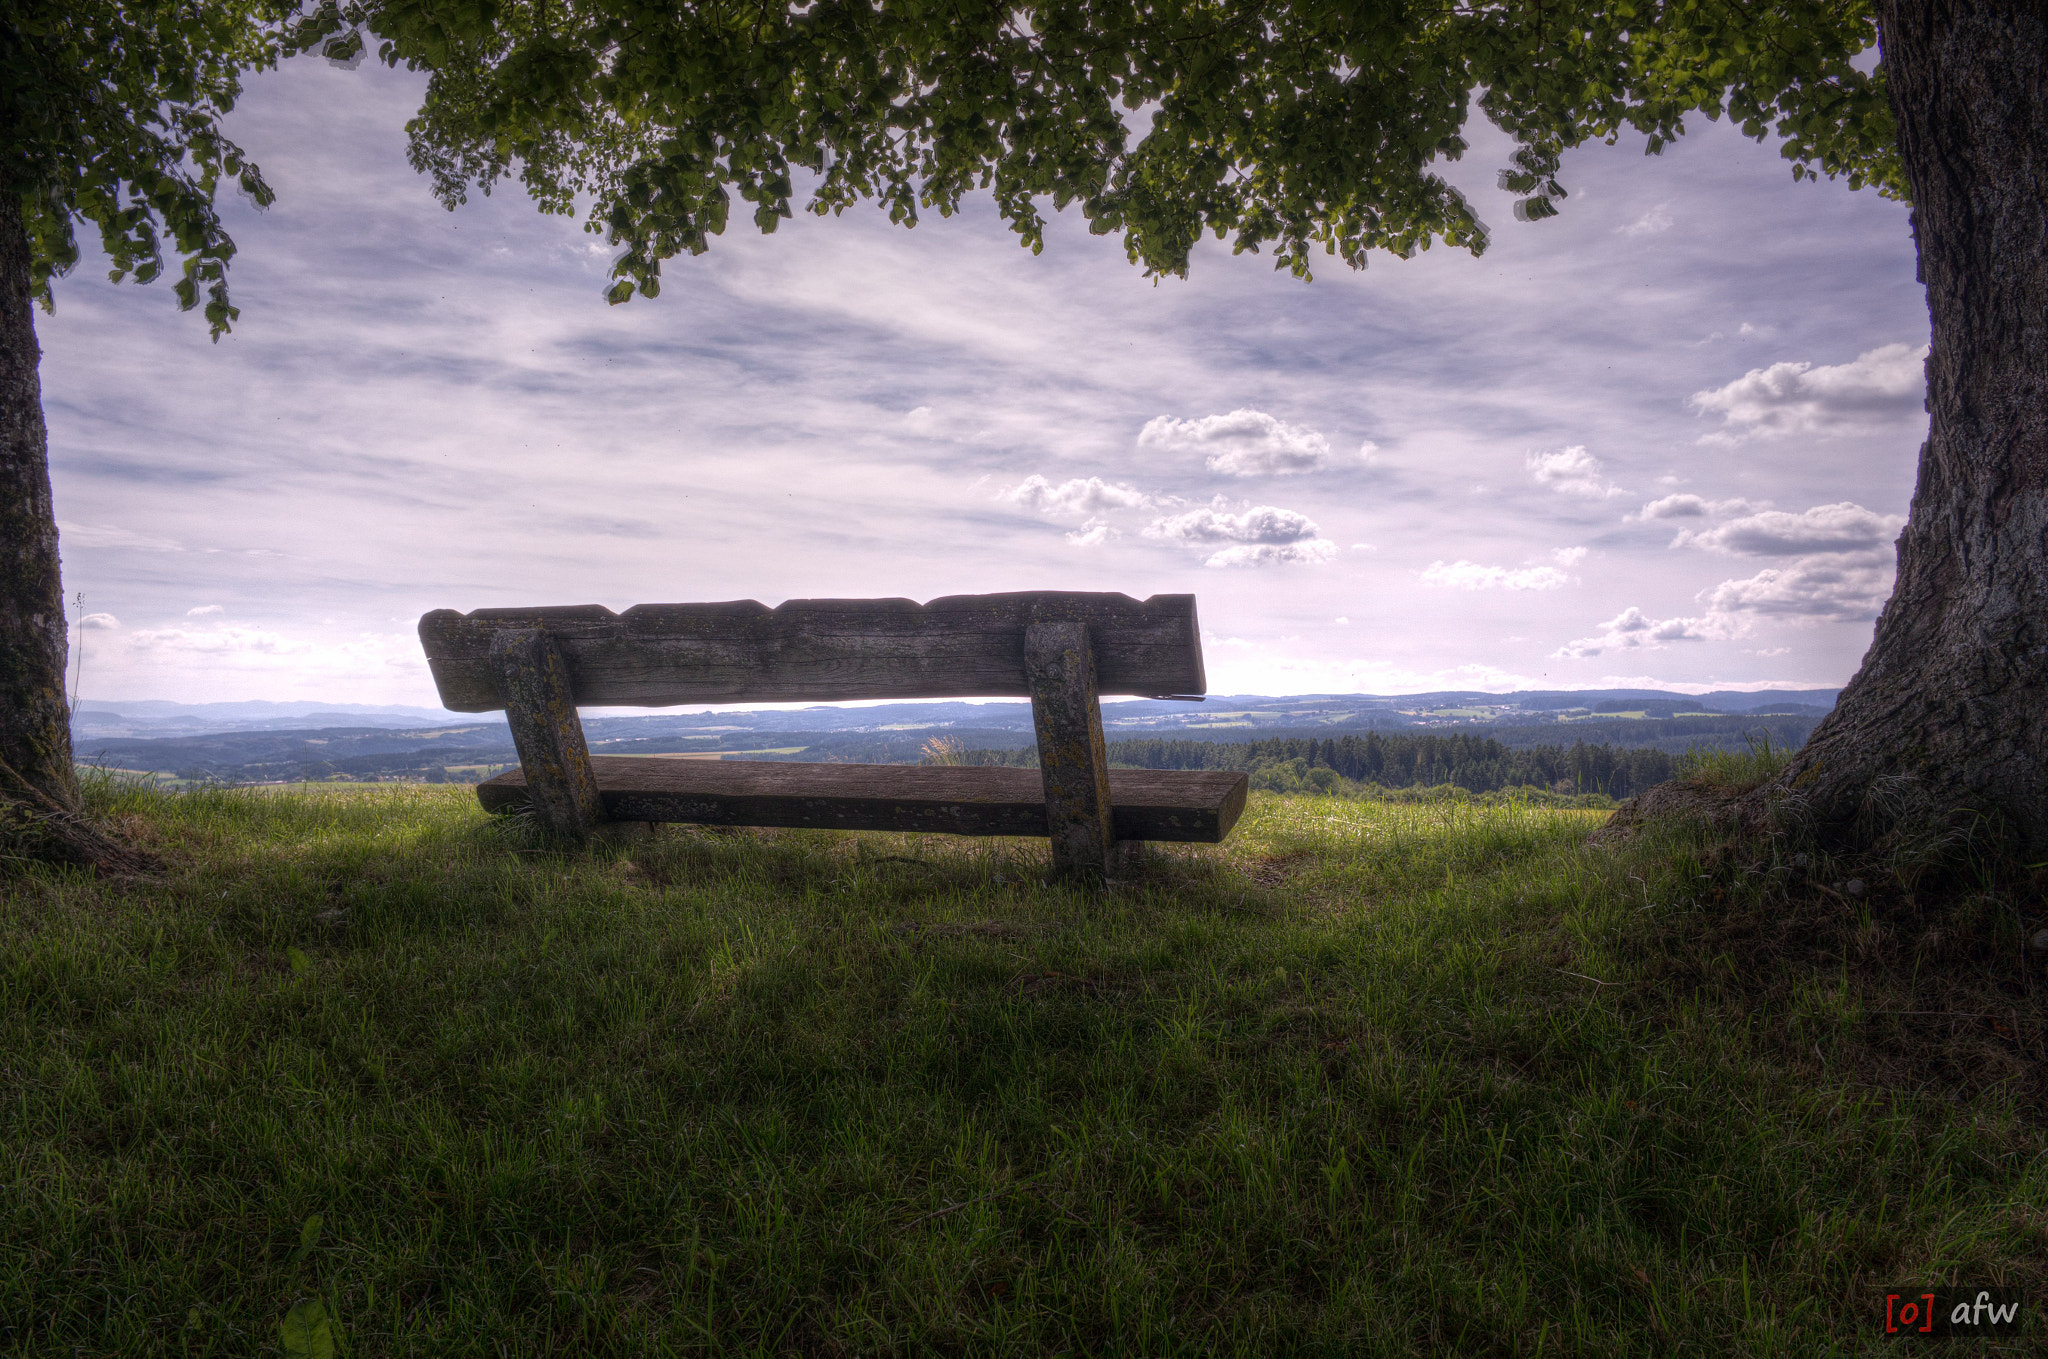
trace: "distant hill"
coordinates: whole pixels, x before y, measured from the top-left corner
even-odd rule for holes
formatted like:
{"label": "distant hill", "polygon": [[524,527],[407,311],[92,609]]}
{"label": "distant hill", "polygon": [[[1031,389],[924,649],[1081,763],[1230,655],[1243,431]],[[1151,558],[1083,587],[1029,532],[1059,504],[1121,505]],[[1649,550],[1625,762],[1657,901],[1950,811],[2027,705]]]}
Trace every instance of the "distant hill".
{"label": "distant hill", "polygon": [[[1105,728],[1133,734],[1177,731],[1330,727],[1353,729],[1542,724],[1634,713],[1650,719],[1693,713],[1738,715],[1769,712],[1818,717],[1834,706],[1837,689],[1758,692],[1719,691],[1693,696],[1657,690],[1619,689],[1495,694],[1459,690],[1407,695],[1214,695],[1198,703],[1142,699],[1105,701]],[[336,728],[416,729],[433,726],[503,724],[496,714],[458,714],[432,708],[299,701],[183,704],[157,700],[114,701],[86,700],[74,715],[74,735],[98,738],[146,738]],[[978,703],[950,700],[850,707],[830,706],[732,711],[632,713],[604,709],[586,713],[586,723],[626,723],[642,739],[748,732],[860,732],[961,727],[1029,732],[1029,705],[1018,700]]]}
{"label": "distant hill", "polygon": [[[1653,689],[1497,694],[1462,692],[1403,695],[1215,696],[1200,704],[1154,700],[1110,701],[1103,706],[1105,732],[1114,739],[1173,738],[1226,742],[1326,738],[1351,732],[1454,729],[1490,738],[1513,750],[1580,744],[1676,753],[1697,745],[1738,746],[1764,732],[1776,743],[1797,745],[1833,702],[1837,691],[1720,692],[1692,697]],[[502,716],[373,705],[105,703],[84,703],[74,722],[74,751],[82,763],[196,779],[236,782],[279,782],[311,779],[469,781],[517,760]],[[584,726],[593,752],[607,754],[860,762],[915,762],[929,740],[943,735],[975,750],[1016,750],[1034,744],[1028,703],[948,701],[867,706],[633,715],[585,714]]]}
{"label": "distant hill", "polygon": [[81,734],[103,737],[197,735],[239,731],[304,730],[338,726],[361,727],[413,728],[444,722],[477,722],[480,715],[455,715],[440,709],[391,705],[360,705],[307,701],[256,701],[186,704],[160,700],[111,701],[85,700],[72,712],[74,738]]}

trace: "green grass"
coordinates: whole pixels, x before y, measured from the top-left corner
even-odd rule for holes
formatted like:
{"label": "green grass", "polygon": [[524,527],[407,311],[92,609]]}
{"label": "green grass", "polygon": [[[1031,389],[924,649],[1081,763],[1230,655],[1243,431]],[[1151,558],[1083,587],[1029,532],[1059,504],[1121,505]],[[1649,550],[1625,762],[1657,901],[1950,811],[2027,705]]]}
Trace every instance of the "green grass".
{"label": "green grass", "polygon": [[1782,770],[1795,752],[1794,747],[1774,742],[1767,731],[1747,739],[1742,750],[1701,746],[1688,750],[1677,762],[1675,776],[1680,780],[1733,792],[1746,792],[1767,783]]}
{"label": "green grass", "polygon": [[[671,828],[636,846],[562,855],[480,815],[466,788],[382,787],[303,793],[100,788],[103,809],[173,864],[146,882],[37,871],[0,886],[0,1352],[19,1355],[276,1354],[288,1312],[305,1342],[314,1298],[339,1317],[348,1355],[707,1354],[1880,1354],[1873,1291],[1898,1282],[1993,1280],[2044,1298],[2048,1181],[2039,1105],[2039,992],[2013,1000],[2005,1037],[1985,1026],[1885,1013],[1921,1007],[1911,933],[1873,891],[1837,930],[1785,903],[1833,903],[1823,872],[1801,896],[1783,863],[1727,862],[1684,836],[1589,849],[1601,813],[1515,804],[1255,797],[1229,845],[1163,851],[1138,878],[1099,895],[1042,886],[1043,842]],[[1981,893],[1982,936],[2001,947],[2029,924]]]}

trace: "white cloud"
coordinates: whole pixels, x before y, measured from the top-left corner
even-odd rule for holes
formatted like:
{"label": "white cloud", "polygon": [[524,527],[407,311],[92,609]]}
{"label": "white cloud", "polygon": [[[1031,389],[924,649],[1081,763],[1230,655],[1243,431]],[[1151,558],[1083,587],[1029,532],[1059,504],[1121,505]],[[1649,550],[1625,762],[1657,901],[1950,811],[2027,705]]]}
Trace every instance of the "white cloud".
{"label": "white cloud", "polygon": [[1798,514],[1782,511],[1763,511],[1703,531],[1681,530],[1671,546],[1694,546],[1730,555],[1767,556],[1798,556],[1820,553],[1880,553],[1893,540],[1905,522],[1903,516],[1878,514],[1850,501],[1812,507]]}
{"label": "white cloud", "polygon": [[1588,555],[1588,550],[1584,545],[1553,549],[1549,556],[1561,566],[1568,568],[1576,565]]}
{"label": "white cloud", "polygon": [[1077,478],[1055,485],[1042,475],[1034,474],[1016,486],[1002,492],[999,498],[1048,515],[1093,517],[1112,510],[1142,508],[1152,504],[1152,499],[1132,486],[1106,481],[1099,477]]}
{"label": "white cloud", "polygon": [[196,617],[222,615],[225,611],[222,605],[214,604],[194,607],[186,611],[186,617]]}
{"label": "white cloud", "polygon": [[1317,524],[1298,512],[1271,506],[1257,506],[1232,515],[1214,505],[1154,520],[1143,532],[1147,538],[1193,546],[1225,545],[1204,559],[1204,566],[1215,568],[1280,564],[1320,564],[1334,559],[1338,551],[1336,544],[1318,536]]}
{"label": "white cloud", "polygon": [[216,656],[287,655],[308,650],[308,644],[287,638],[279,634],[251,628],[228,627],[209,631],[196,631],[180,628],[151,629],[132,633],[132,644],[139,649]]}
{"label": "white cloud", "polygon": [[1515,569],[1483,565],[1460,559],[1456,563],[1434,562],[1420,574],[1424,583],[1443,587],[1470,590],[1501,588],[1513,590],[1553,590],[1570,583],[1570,577],[1556,567],[1538,566]]}
{"label": "white cloud", "polygon": [[1625,517],[1630,520],[1641,521],[1687,517],[1705,517],[1709,512],[1709,503],[1704,498],[1693,494],[1682,493],[1669,495],[1646,504],[1637,512]]}
{"label": "white cloud", "polygon": [[1318,538],[1299,542],[1276,544],[1266,543],[1237,545],[1220,550],[1205,558],[1203,565],[1210,568],[1249,567],[1285,564],[1309,565],[1328,563],[1337,555],[1336,545],[1328,540]]}
{"label": "white cloud", "polygon": [[1667,204],[1660,203],[1630,222],[1616,229],[1618,234],[1632,237],[1659,234],[1669,229],[1675,222]]}
{"label": "white cloud", "polygon": [[1322,433],[1303,426],[1291,425],[1261,411],[1241,408],[1229,413],[1186,420],[1161,415],[1148,422],[1139,435],[1139,445],[1172,451],[1201,452],[1210,471],[1233,476],[1288,475],[1326,470],[1343,465],[1363,465],[1378,451],[1369,440],[1351,457],[1335,453]]}
{"label": "white cloud", "polygon": [[185,670],[206,676],[214,694],[239,692],[296,698],[331,699],[336,693],[404,696],[401,686],[422,669],[417,635],[410,626],[387,633],[287,633],[232,625],[211,627],[177,625],[111,633],[90,647],[84,674],[89,693],[136,695],[159,683],[161,675]]}
{"label": "white cloud", "polygon": [[79,621],[79,628],[86,630],[114,630],[120,626],[118,618],[109,613],[97,612],[84,615]]}
{"label": "white cloud", "polygon": [[1874,619],[1893,588],[1895,564],[1871,553],[1853,556],[1817,555],[1799,557],[1785,566],[1765,569],[1753,577],[1725,581],[1702,594],[1714,615],[1732,618],[1745,615],[1770,617],[1805,623],[1832,621],[1853,622]]}
{"label": "white cloud", "polygon": [[[1573,641],[1553,655],[1562,658],[1584,658],[1608,651],[1660,646],[1678,640],[1729,639],[1747,634],[1760,619],[1802,624],[1865,622],[1877,616],[1893,586],[1896,563],[1886,544],[1904,521],[1846,502],[1812,508],[1800,514],[1768,510],[1700,532],[1682,531],[1673,545],[1694,545],[1732,555],[1792,558],[1747,578],[1725,580],[1695,596],[1707,605],[1703,616],[1654,619],[1632,607],[1603,625],[1599,634]],[[1748,653],[1763,656],[1783,653],[1769,650]]]}
{"label": "white cloud", "polygon": [[1893,344],[1866,351],[1848,364],[1818,367],[1806,362],[1784,362],[1753,370],[1722,387],[1693,393],[1687,403],[1703,415],[1720,414],[1723,428],[1699,438],[1702,444],[1736,444],[1753,437],[1798,434],[1834,435],[1862,431],[1910,417],[1920,410],[1924,395],[1924,364],[1929,348]]}
{"label": "white cloud", "polygon": [[1575,640],[1551,654],[1555,659],[1583,659],[1614,651],[1638,649],[1660,649],[1671,642],[1697,640],[1726,635],[1726,624],[1710,618],[1678,617],[1655,619],[1632,606],[1599,626],[1601,631],[1596,635]]}
{"label": "white cloud", "polygon": [[1436,669],[1422,669],[1378,656],[1369,659],[1294,655],[1271,648],[1262,647],[1243,653],[1218,653],[1210,669],[1211,691],[1245,693],[1328,693],[1359,692],[1391,694],[1449,690],[1505,691],[1551,686],[1555,682],[1540,675],[1526,675],[1485,663],[1467,663]]}
{"label": "white cloud", "polygon": [[1582,446],[1572,446],[1553,453],[1527,455],[1526,464],[1531,475],[1538,483],[1561,493],[1592,498],[1604,498],[1627,493],[1603,476],[1602,463]]}
{"label": "white cloud", "polygon": [[1065,535],[1067,541],[1075,546],[1086,548],[1100,546],[1111,537],[1116,536],[1108,524],[1100,521],[1090,521],[1079,530],[1070,532]]}
{"label": "white cloud", "polygon": [[179,543],[112,525],[71,523],[59,521],[60,539],[64,547],[95,548],[116,548],[160,552],[182,552],[186,550]]}
{"label": "white cloud", "polygon": [[1275,545],[1293,543],[1315,538],[1318,533],[1317,525],[1301,513],[1272,506],[1257,506],[1233,515],[1213,505],[1154,520],[1144,531],[1145,537],[1193,545],[1220,543]]}
{"label": "white cloud", "polygon": [[1676,493],[1645,504],[1640,510],[1624,517],[1624,522],[1639,522],[1747,512],[1761,508],[1769,502],[1758,504],[1742,499],[1710,501],[1700,496],[1687,493]]}

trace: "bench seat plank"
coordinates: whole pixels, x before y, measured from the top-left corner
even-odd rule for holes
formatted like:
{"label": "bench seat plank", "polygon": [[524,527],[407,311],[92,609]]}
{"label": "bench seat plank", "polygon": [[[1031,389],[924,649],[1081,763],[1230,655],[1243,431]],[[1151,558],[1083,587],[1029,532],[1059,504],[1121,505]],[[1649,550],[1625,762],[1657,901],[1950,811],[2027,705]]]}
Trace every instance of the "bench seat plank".
{"label": "bench seat plank", "polygon": [[543,628],[563,654],[579,706],[668,706],[687,703],[780,702],[1030,696],[1024,663],[1025,628],[1034,621],[1067,620],[1087,625],[1096,655],[1098,692],[1158,697],[1201,695],[1206,688],[1193,595],[1159,595],[1140,602],[1122,594],[1040,591],[938,598],[922,605],[906,599],[796,599],[771,609],[755,601],[639,605],[618,614],[597,605],[428,612],[418,630],[444,706],[459,712],[496,711],[506,703],[491,649],[497,633]]}
{"label": "bench seat plank", "polygon": [[[592,756],[605,813],[612,820],[815,828],[940,832],[984,836],[1046,836],[1047,820],[1042,777],[1038,769],[965,766],[906,766]],[[1245,808],[1248,778],[1239,771],[1110,770],[1115,836],[1120,840],[1218,843],[1226,837]],[[526,802],[524,772],[515,768],[477,786],[478,798],[487,811],[507,811]]]}

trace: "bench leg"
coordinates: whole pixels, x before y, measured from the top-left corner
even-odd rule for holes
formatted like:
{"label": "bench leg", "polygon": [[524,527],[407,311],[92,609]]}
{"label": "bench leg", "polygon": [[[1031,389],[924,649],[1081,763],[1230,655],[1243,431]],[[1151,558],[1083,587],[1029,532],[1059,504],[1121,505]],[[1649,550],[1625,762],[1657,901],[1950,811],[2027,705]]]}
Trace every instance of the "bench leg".
{"label": "bench leg", "polygon": [[584,838],[606,819],[575,706],[565,660],[543,629],[498,633],[491,646],[504,688],[507,717],[524,772],[531,806],[545,827],[557,834]]}
{"label": "bench leg", "polygon": [[1092,649],[1084,622],[1034,622],[1026,629],[1025,670],[1031,693],[1055,876],[1100,880],[1108,874],[1114,842],[1106,749],[1101,724]]}

